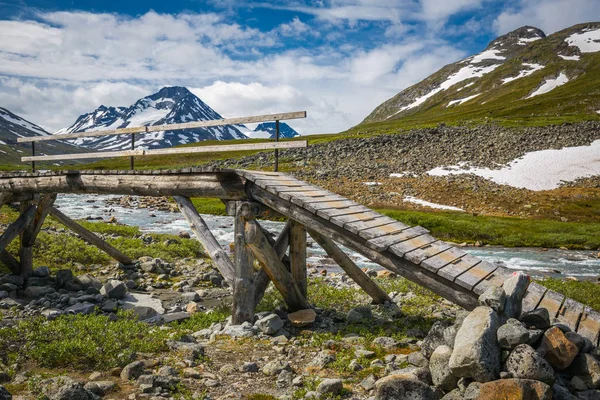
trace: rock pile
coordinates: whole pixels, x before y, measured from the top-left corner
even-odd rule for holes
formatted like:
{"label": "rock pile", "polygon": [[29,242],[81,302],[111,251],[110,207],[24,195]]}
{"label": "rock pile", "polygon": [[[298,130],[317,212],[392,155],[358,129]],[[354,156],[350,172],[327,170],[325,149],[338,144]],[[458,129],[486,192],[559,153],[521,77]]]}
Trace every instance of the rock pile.
{"label": "rock pile", "polygon": [[458,315],[454,324],[437,322],[423,341],[421,351],[426,360],[427,369],[413,369],[412,374],[405,371],[393,372],[375,383],[376,399],[441,399],[445,400],[476,399],[484,400],[505,399],[537,400],[600,399],[600,350],[589,340],[572,331],[569,327],[551,318],[546,308],[521,313],[521,301],[529,283],[529,276],[516,272],[501,288],[492,288],[479,298],[480,306],[469,312],[464,312]]}

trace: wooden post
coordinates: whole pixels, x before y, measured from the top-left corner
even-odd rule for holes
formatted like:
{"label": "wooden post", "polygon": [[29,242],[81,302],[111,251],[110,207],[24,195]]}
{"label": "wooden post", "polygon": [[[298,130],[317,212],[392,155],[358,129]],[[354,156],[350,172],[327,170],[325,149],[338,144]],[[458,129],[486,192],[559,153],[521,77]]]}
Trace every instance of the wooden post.
{"label": "wooden post", "polygon": [[254,258],[251,252],[246,245],[245,236],[245,221],[253,219],[251,205],[246,202],[238,202],[235,219],[234,228],[235,277],[233,288],[233,298],[232,325],[239,325],[245,322],[253,323],[254,317],[254,267],[253,269]]}
{"label": "wooden post", "polygon": [[0,208],[6,203],[9,201],[12,196],[12,193],[8,192],[0,192]]}
{"label": "wooden post", "polygon": [[35,216],[33,223],[33,230],[31,234],[27,239],[27,243],[29,246],[33,246],[36,239],[47,216],[57,197],[57,194],[47,194],[42,197],[38,202],[37,208]]}
{"label": "wooden post", "polygon": [[180,210],[186,219],[190,224],[192,230],[213,261],[216,267],[229,285],[232,287],[234,286],[234,265],[217,241],[211,232],[206,223],[199,214],[188,197],[180,196],[172,196],[178,204]]}
{"label": "wooden post", "polygon": [[[33,270],[33,247],[35,223],[34,225],[35,215],[24,228],[20,235],[20,248],[19,252],[20,272],[20,276],[27,277],[31,275]],[[37,214],[37,208],[32,203],[32,201],[28,201],[23,201],[20,205],[21,213],[25,213],[33,207]]]}
{"label": "wooden post", "polygon": [[294,311],[309,308],[309,304],[304,296],[294,281],[291,274],[286,268],[279,258],[279,256],[269,243],[260,226],[255,220],[248,220],[245,225],[245,238],[248,246],[254,255],[262,264],[271,280],[282,295],[289,308]]}
{"label": "wooden post", "polygon": [[[289,220],[286,224],[276,240],[273,240],[270,235],[265,235],[265,236],[276,252],[280,259],[286,267],[286,269],[289,269],[289,260],[286,260],[285,254],[289,243],[289,234],[291,222]],[[267,288],[271,281],[264,267],[261,267],[257,272],[254,279],[255,287],[255,307],[261,301]]]}
{"label": "wooden post", "polygon": [[133,264],[133,261],[128,257],[93,233],[89,231],[71,219],[63,213],[54,207],[51,207],[49,213],[61,223],[71,230],[76,233],[84,240],[100,249],[116,260],[125,265]]}
{"label": "wooden post", "polygon": [[[275,141],[279,143],[280,129],[280,121],[276,119],[275,124]],[[279,162],[279,150],[275,148],[275,152],[274,157],[275,158],[274,169],[275,172],[278,172]]]}
{"label": "wooden post", "polygon": [[23,231],[30,223],[33,219],[35,215],[36,208],[34,205],[30,205],[26,210],[21,212],[21,214],[17,220],[8,226],[8,227],[0,237],[0,252],[2,252],[16,237],[20,235]]}
{"label": "wooden post", "polygon": [[0,252],[0,262],[4,264],[8,267],[12,274],[17,275],[19,274],[20,270],[20,264],[18,260],[7,251],[5,250],[4,250]]}
{"label": "wooden post", "polygon": [[309,234],[347,274],[352,279],[368,294],[371,296],[376,304],[382,304],[387,301],[391,301],[390,297],[357,266],[333,241],[324,235],[313,230],[309,230]]}
{"label": "wooden post", "polygon": [[291,221],[290,238],[290,265],[292,276],[297,285],[304,296],[307,297],[307,268],[306,261],[307,231],[305,226],[293,220]]}

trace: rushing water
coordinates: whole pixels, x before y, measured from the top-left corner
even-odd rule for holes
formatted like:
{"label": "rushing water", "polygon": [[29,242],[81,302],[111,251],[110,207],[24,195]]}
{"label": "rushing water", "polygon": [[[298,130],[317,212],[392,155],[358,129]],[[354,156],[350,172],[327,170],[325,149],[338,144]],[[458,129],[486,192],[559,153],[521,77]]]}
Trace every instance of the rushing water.
{"label": "rushing water", "polygon": [[[600,275],[600,259],[594,256],[598,253],[587,251],[564,251],[552,249],[546,251],[536,248],[518,248],[483,247],[479,248],[465,248],[466,251],[489,262],[496,263],[512,269],[526,271],[535,276],[546,275],[562,276],[566,275],[589,279]],[[143,233],[165,233],[176,234],[184,230],[189,231],[190,227],[186,220],[178,213],[145,209],[135,209],[106,204],[105,199],[121,197],[105,195],[60,195],[56,203],[64,213],[74,219],[99,218],[106,220],[113,216],[121,223],[139,227]],[[221,246],[227,247],[233,240],[233,218],[224,216],[202,215]],[[309,240],[308,263],[336,269],[335,264],[327,258],[325,253],[320,247]],[[346,249],[351,258],[361,267],[380,269],[381,267],[358,254]],[[279,222],[261,221],[262,225],[271,232],[278,233],[284,225]]]}

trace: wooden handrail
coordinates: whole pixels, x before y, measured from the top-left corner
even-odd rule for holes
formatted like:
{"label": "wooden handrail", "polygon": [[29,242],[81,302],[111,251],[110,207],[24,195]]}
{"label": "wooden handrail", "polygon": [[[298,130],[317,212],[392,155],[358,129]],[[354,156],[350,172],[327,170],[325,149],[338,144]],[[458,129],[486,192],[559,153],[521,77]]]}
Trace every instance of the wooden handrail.
{"label": "wooden handrail", "polygon": [[273,121],[306,118],[306,111],[295,112],[255,116],[232,118],[184,123],[163,125],[134,127],[111,130],[84,132],[79,132],[64,134],[60,134],[45,136],[25,137],[16,139],[18,143],[36,142],[56,140],[60,140],[110,135],[116,135],[162,131],[166,131],[218,126]]}

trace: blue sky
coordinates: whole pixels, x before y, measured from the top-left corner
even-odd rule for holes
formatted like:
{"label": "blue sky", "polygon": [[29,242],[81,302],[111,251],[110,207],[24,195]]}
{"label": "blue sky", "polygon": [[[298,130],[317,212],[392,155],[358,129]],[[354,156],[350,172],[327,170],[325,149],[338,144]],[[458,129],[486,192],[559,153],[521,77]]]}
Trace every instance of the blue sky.
{"label": "blue sky", "polygon": [[166,85],[185,85],[225,117],[300,110],[307,110],[310,117],[293,125],[303,134],[342,131],[360,122],[378,104],[445,65],[480,51],[494,38],[524,25],[537,26],[549,34],[577,23],[600,20],[600,2],[596,0],[310,0],[248,1],[216,0],[122,1],[62,0],[0,0],[0,105],[52,131],[70,125],[82,113],[91,111],[100,105],[126,106]]}

